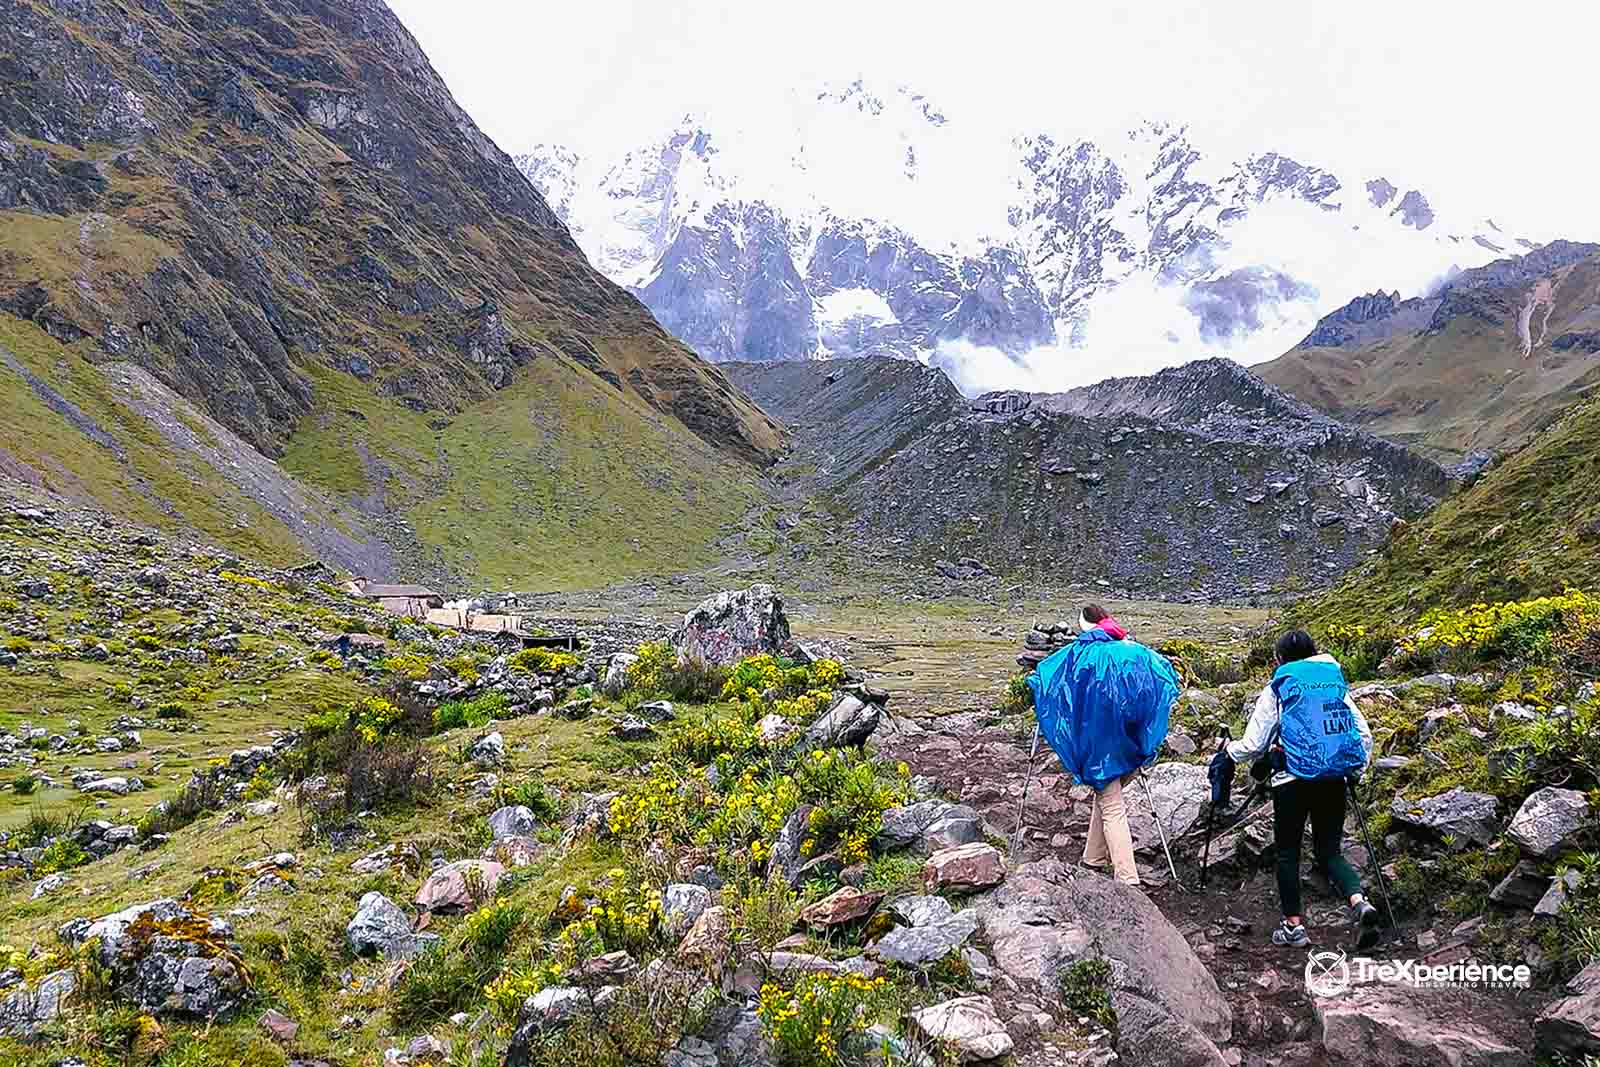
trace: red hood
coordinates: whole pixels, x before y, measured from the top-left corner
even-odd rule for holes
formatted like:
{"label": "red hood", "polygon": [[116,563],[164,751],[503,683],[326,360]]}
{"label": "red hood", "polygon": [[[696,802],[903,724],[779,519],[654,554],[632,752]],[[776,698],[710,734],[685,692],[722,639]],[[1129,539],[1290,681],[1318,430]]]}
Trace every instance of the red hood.
{"label": "red hood", "polygon": [[1115,639],[1122,640],[1128,638],[1128,631],[1112,617],[1106,617],[1095,625]]}

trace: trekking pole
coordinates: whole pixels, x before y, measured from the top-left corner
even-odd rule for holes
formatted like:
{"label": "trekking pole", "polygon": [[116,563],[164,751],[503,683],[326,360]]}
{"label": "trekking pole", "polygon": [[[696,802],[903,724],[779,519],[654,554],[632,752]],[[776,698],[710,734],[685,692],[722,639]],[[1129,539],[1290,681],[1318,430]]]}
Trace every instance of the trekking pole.
{"label": "trekking pole", "polygon": [[1141,781],[1144,787],[1151,810],[1152,817],[1156,825],[1166,858],[1175,884],[1181,889],[1182,885],[1179,879],[1167,839],[1166,831],[1155,804],[1153,792],[1148,784],[1148,780],[1145,770],[1141,767],[1139,772]]}
{"label": "trekking pole", "polygon": [[[1217,785],[1213,783],[1212,788],[1211,802],[1208,815],[1204,842],[1202,868],[1199,881],[1202,890],[1207,886],[1209,863],[1209,848],[1212,840],[1219,798]],[[1226,724],[1219,728],[1218,739],[1224,743],[1231,738],[1231,730]]]}
{"label": "trekking pole", "polygon": [[1024,786],[1019,802],[1014,830],[1008,850],[1008,860],[1014,859],[1016,846],[1022,830],[1026,799],[1035,765],[1040,737],[1040,727],[1036,720],[1029,756]]}
{"label": "trekking pole", "polygon": [[1345,780],[1362,829],[1363,838],[1374,872],[1392,930],[1397,927],[1382,868],[1382,859],[1373,844],[1364,808],[1361,803],[1356,787],[1356,776],[1350,776]]}

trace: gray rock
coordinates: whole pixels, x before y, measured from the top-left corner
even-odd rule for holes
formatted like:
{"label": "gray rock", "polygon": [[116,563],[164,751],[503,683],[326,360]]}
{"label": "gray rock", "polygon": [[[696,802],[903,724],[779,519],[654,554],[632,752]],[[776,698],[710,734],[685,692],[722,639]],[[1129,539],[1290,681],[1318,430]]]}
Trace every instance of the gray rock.
{"label": "gray rock", "polygon": [[388,959],[411,960],[438,941],[438,936],[426,933],[414,934],[405,912],[380,892],[370,891],[360,899],[357,910],[347,925],[346,938],[351,951],[358,956],[376,955]]}
{"label": "gray rock", "polygon": [[25,1040],[33,1039],[41,1030],[59,1017],[65,1005],[77,990],[76,975],[71,969],[64,969],[47,974],[31,985],[21,985],[8,992],[0,1001],[0,1034]]}
{"label": "gray rock", "polygon": [[655,730],[649,723],[642,719],[629,716],[615,723],[611,728],[610,733],[615,737],[624,741],[634,741],[645,740],[655,735]]}
{"label": "gray rock", "polygon": [[[158,1014],[192,1018],[223,1019],[230,1017],[242,1003],[248,987],[245,976],[234,961],[237,953],[215,954],[212,944],[230,942],[234,931],[224,920],[197,915],[178,902],[167,898],[131,907],[91,922],[78,921],[64,925],[58,933],[66,943],[77,945],[98,940],[98,954],[119,993],[140,1008]],[[159,933],[152,937],[136,938],[128,933],[137,921],[147,918],[155,923],[172,923],[176,928],[202,924],[207,930],[204,942],[181,933]]]}
{"label": "gray rock", "polygon": [[1009,1055],[1013,1048],[1013,1040],[999,1019],[989,997],[978,995],[957,998],[914,1011],[907,1017],[910,1027],[928,1041],[950,1051],[958,1063],[980,1063],[992,1061]]}
{"label": "gray rock", "polygon": [[608,661],[601,685],[601,690],[604,695],[611,698],[619,697],[629,686],[628,668],[638,660],[637,656],[630,653],[620,652],[612,655]]}
{"label": "gray rock", "polygon": [[917,967],[925,966],[942,959],[965,944],[978,928],[979,922],[977,914],[970,909],[929,925],[905,927],[899,925],[886,934],[867,950],[868,956],[879,961]]}
{"label": "gray rock", "polygon": [[1569,982],[1566,989],[1567,996],[1550,1004],[1535,1020],[1533,1026],[1537,1046],[1541,1052],[1578,1059],[1600,1053],[1600,963],[1591,963]]}
{"label": "gray rock", "polygon": [[889,906],[891,911],[897,916],[913,927],[933,925],[951,918],[955,913],[952,905],[945,897],[934,895],[914,895],[895,899]]}
{"label": "gray rock", "polygon": [[682,658],[719,666],[730,665],[747,656],[762,653],[784,654],[791,649],[792,639],[782,600],[769,585],[756,585],[747,589],[720,593],[707,599],[686,615],[682,624],[671,636],[671,644]]}
{"label": "gray rock", "polygon": [[537,827],[537,820],[531,810],[523,805],[502,807],[491,814],[487,819],[493,841],[513,837],[525,837],[531,835]]}
{"label": "gray rock", "polygon": [[505,765],[506,759],[505,744],[502,735],[497,731],[475,740],[467,750],[467,757],[476,766],[486,769]]}
{"label": "gray rock", "polygon": [[504,1067],[530,1067],[535,1044],[543,1035],[566,1025],[581,1014],[590,1012],[603,1013],[616,996],[617,987],[606,986],[593,991],[574,987],[555,986],[547,988],[529,997],[520,1010],[516,1026],[505,1054]]}
{"label": "gray rock", "polygon": [[842,694],[827,712],[817,719],[803,734],[799,747],[803,749],[862,746],[878,727],[882,717],[882,710],[876,704],[869,704],[850,694]]}
{"label": "gray rock", "polygon": [[1215,980],[1181,934],[1142,892],[1104,876],[1070,868],[1055,859],[1022,865],[1001,887],[973,901],[998,972],[1025,989],[1054,989],[1064,968],[1082,959],[1105,958],[1112,968],[1108,992],[1120,1023],[1119,1053],[1130,1063],[1221,1065],[1217,1042],[1225,1042],[1232,1033],[1232,1013]]}
{"label": "gray rock", "polygon": [[813,806],[801,803],[785,822],[773,843],[769,863],[769,872],[781,874],[792,886],[798,884],[800,871],[804,863],[801,853],[801,847],[809,831],[808,819]]}
{"label": "gray rock", "polygon": [[880,832],[874,838],[874,845],[880,852],[911,847],[918,855],[926,856],[942,849],[983,840],[983,823],[981,815],[973,808],[936,799],[931,799],[888,809],[883,813]]}
{"label": "gray rock", "polygon": [[1588,820],[1589,806],[1584,793],[1575,790],[1547,786],[1536,791],[1525,800],[1509,824],[1506,832],[1527,854],[1539,859],[1550,859],[1565,848]]}
{"label": "gray rock", "polygon": [[1161,839],[1151,812],[1152,801],[1165,829],[1168,841],[1174,841],[1196,825],[1210,796],[1206,766],[1170,761],[1156,764],[1124,786],[1123,795],[1136,851],[1161,849]]}
{"label": "gray rock", "polygon": [[665,931],[673,938],[680,938],[689,930],[704,911],[712,905],[712,893],[702,885],[690,883],[674,883],[665,886],[662,892],[662,924]]}
{"label": "gray rock", "polygon": [[1551,879],[1540,872],[1536,864],[1523,860],[1490,892],[1490,901],[1505,907],[1527,910],[1535,908],[1551,886]]}
{"label": "gray rock", "polygon": [[1557,917],[1566,905],[1569,893],[1576,889],[1582,880],[1578,872],[1569,869],[1551,880],[1548,888],[1533,909],[1535,917],[1541,919]]}
{"label": "gray rock", "polygon": [[1391,814],[1394,820],[1406,826],[1456,838],[1461,841],[1487,845],[1493,840],[1498,830],[1497,801],[1492,795],[1472,792],[1456,788],[1413,804],[1398,796],[1392,801]]}
{"label": "gray rock", "polygon": [[723,1067],[774,1067],[775,1057],[773,1046],[758,1015],[754,1012],[734,1005],[721,1005],[713,1010],[708,1024],[700,1036],[715,1048],[718,1063]]}

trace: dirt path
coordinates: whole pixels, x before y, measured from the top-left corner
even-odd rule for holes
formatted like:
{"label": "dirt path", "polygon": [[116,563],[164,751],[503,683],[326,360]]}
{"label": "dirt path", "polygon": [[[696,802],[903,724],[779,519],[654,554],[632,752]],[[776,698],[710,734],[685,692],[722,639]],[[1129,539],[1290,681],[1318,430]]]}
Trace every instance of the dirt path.
{"label": "dirt path", "polygon": [[[1308,951],[1275,947],[1268,939],[1279,918],[1275,883],[1269,871],[1232,865],[1212,869],[1206,891],[1198,889],[1204,824],[1173,844],[1181,885],[1171,882],[1159,845],[1136,856],[1148,893],[1211,970],[1234,1012],[1234,1045],[1243,1052],[1242,1064],[1287,1067],[1327,1063],[1303,980]],[[940,794],[978,809],[993,830],[1011,836],[1027,771],[1031,718],[1003,719],[991,712],[963,712],[937,718],[899,719],[875,743],[884,757],[906,761],[915,774],[927,777]],[[1054,857],[1074,862],[1081,856],[1091,807],[1085,787],[1074,787],[1047,748],[1035,760],[1021,834],[1015,848],[1016,863]],[[1303,872],[1311,921],[1319,947],[1354,947],[1340,905],[1308,869]],[[1144,803],[1136,790],[1133,803]]]}

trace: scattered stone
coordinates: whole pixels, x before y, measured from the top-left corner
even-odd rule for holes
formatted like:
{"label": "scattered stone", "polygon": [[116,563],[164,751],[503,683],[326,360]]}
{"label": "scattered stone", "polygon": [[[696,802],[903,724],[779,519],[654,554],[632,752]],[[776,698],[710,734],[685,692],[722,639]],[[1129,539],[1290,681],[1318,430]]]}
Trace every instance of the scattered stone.
{"label": "scattered stone", "polygon": [[527,998],[520,1010],[515,1029],[505,1054],[504,1067],[530,1067],[535,1045],[542,1036],[569,1023],[581,1013],[592,1011],[601,1013],[617,993],[616,987],[604,987],[593,991],[571,986],[552,986]]}
{"label": "scattered stone", "polygon": [[1581,880],[1579,873],[1569,869],[1551,880],[1548,888],[1535,906],[1533,912],[1535,917],[1541,919],[1557,917],[1566,905],[1569,893],[1577,888]]}
{"label": "scattered stone", "polygon": [[421,863],[421,857],[411,845],[403,844],[390,844],[366,856],[352,864],[351,869],[356,874],[377,874],[394,867],[405,869],[417,869]]}
{"label": "scattered stone", "polygon": [[655,735],[655,730],[647,721],[634,717],[627,717],[615,723],[611,728],[610,733],[619,739],[625,741],[639,741],[648,739]]}
{"label": "scattered stone", "polygon": [[1523,860],[1490,892],[1490,900],[1505,907],[1529,910],[1537,906],[1551,886],[1551,879],[1540,872],[1536,864]]}
{"label": "scattered stone", "polygon": [[672,883],[662,889],[662,926],[669,936],[678,937],[685,935],[712,904],[711,892],[701,885],[689,883]]}
{"label": "scattered stone", "polygon": [[1356,984],[1335,997],[1311,996],[1313,1011],[1322,1029],[1322,1045],[1336,1061],[1383,1067],[1409,1067],[1416,1064],[1448,1064],[1452,1067],[1510,1067],[1531,1062],[1526,1050],[1532,1045],[1528,1024],[1504,1003],[1504,992],[1421,987],[1399,982]]}
{"label": "scattered stone", "polygon": [[421,1035],[409,1042],[405,1051],[407,1056],[412,1063],[425,1063],[441,1061],[445,1059],[449,1051],[442,1041],[431,1035]]}
{"label": "scattered stone", "polygon": [[757,732],[764,744],[771,746],[780,742],[788,733],[791,727],[789,721],[782,716],[775,713],[769,713],[758,722],[756,727]]}
{"label": "scattered stone", "polygon": [[258,1025],[277,1041],[281,1043],[287,1043],[293,1041],[298,1032],[299,1027],[298,1023],[275,1009],[268,1009],[258,1021]]}
{"label": "scattered stone", "polygon": [[1010,1054],[1013,1048],[1013,1040],[996,1015],[992,1002],[988,996],[976,995],[952,999],[911,1013],[907,1019],[913,1029],[929,1042],[950,1049],[959,1063],[980,1063],[995,1060]]}
{"label": "scattered stone", "polygon": [[948,899],[937,895],[914,895],[896,899],[890,905],[890,910],[897,916],[913,927],[934,925],[948,919],[954,915],[954,910]]}
{"label": "scattered stone", "polygon": [[75,947],[98,939],[97,953],[119,993],[140,1009],[157,1014],[199,1019],[228,1019],[237,1011],[248,991],[248,978],[238,963],[238,948],[232,945],[233,928],[223,919],[198,915],[179,902],[166,898],[134,906],[90,922],[79,920],[64,925],[59,932],[62,940]]}
{"label": "scattered stone", "polygon": [[504,766],[506,762],[505,744],[502,735],[497,731],[475,740],[467,750],[467,757],[475,765],[482,769]]}
{"label": "scattered stone", "polygon": [[880,830],[872,843],[881,852],[911,847],[918,855],[926,856],[942,849],[983,841],[983,821],[979,813],[971,807],[933,799],[888,809],[883,813]]}
{"label": "scattered stone", "polygon": [[615,698],[621,695],[629,686],[628,670],[638,659],[637,655],[624,652],[619,652],[612,655],[608,661],[601,685],[601,691],[606,697]]}
{"label": "scattered stone", "polygon": [[497,863],[507,868],[523,868],[531,865],[545,852],[545,846],[536,838],[525,836],[516,836],[497,839],[485,849],[480,858]]}
{"label": "scattered stone", "polygon": [[779,873],[793,886],[799,884],[799,873],[803,865],[801,848],[809,831],[809,817],[812,810],[812,805],[800,804],[788,817],[773,843],[769,863],[769,872]]}
{"label": "scattered stone", "polygon": [[436,935],[426,933],[414,934],[406,914],[383,894],[372,890],[364,895],[346,929],[346,941],[355,956],[377,956],[387,959],[411,960],[439,939]]}
{"label": "scattered stone", "polygon": [[279,811],[280,806],[277,801],[269,799],[262,799],[246,804],[246,814],[252,817],[263,817],[275,814]]}
{"label": "scattered stone", "polygon": [[1538,1049],[1545,1053],[1577,1059],[1600,1053],[1600,963],[1591,963],[1566,985],[1567,997],[1550,1004],[1535,1020],[1533,1026]]}
{"label": "scattered stone", "polygon": [[923,870],[923,880],[930,888],[966,892],[998,885],[1006,877],[1004,858],[998,849],[985,843],[972,843],[933,852]]}
{"label": "scattered stone", "polygon": [[1441,836],[1450,835],[1459,841],[1485,845],[1492,842],[1498,830],[1497,803],[1493,795],[1471,792],[1459,787],[1413,804],[1400,797],[1395,797],[1391,807],[1392,818],[1405,826],[1430,831]]}
{"label": "scattered stone", "polygon": [[420,886],[415,897],[415,903],[423,912],[445,912],[470,910],[493,898],[505,869],[501,864],[492,861],[476,860],[460,860],[440,868],[432,873]]}
{"label": "scattered stone", "polygon": [[60,1016],[65,1005],[77,991],[76,973],[69,968],[47,974],[31,985],[20,985],[10,990],[0,1001],[0,1034],[25,1040],[32,1039],[46,1026],[53,1022]]}
{"label": "scattered stone", "polygon": [[979,927],[979,916],[970,909],[928,925],[906,927],[897,926],[868,949],[868,956],[883,962],[915,967],[925,966],[942,959],[963,946]]}
{"label": "scattered stone", "polygon": [[883,712],[877,705],[869,704],[850,694],[843,694],[804,734],[800,743],[801,749],[861,746],[880,725]]}
{"label": "scattered stone", "polygon": [[771,954],[768,968],[764,972],[759,960],[747,959],[741,962],[732,980],[733,991],[745,996],[755,996],[759,991],[762,983],[768,975],[781,982],[788,981],[807,973],[839,973],[839,965],[822,957],[811,954],[779,950]]}
{"label": "scattered stone", "polygon": [[537,820],[532,811],[525,806],[518,805],[501,807],[491,814],[487,819],[493,841],[513,837],[523,837],[531,835],[537,827]]}
{"label": "scattered stone", "polygon": [[1537,859],[1549,859],[1561,852],[1581,829],[1589,817],[1589,807],[1586,795],[1576,790],[1546,786],[1534,792],[1524,801],[1507,828],[1508,835],[1527,853]]}
{"label": "scattered stone", "polygon": [[882,892],[866,892],[848,887],[841,888],[802,910],[800,917],[802,921],[812,926],[826,928],[841,925],[859,920],[872,913],[883,896]]}
{"label": "scattered stone", "polygon": [[726,908],[712,905],[701,912],[679,945],[677,955],[682,962],[706,965],[718,965],[727,957],[729,950],[730,921]]}

